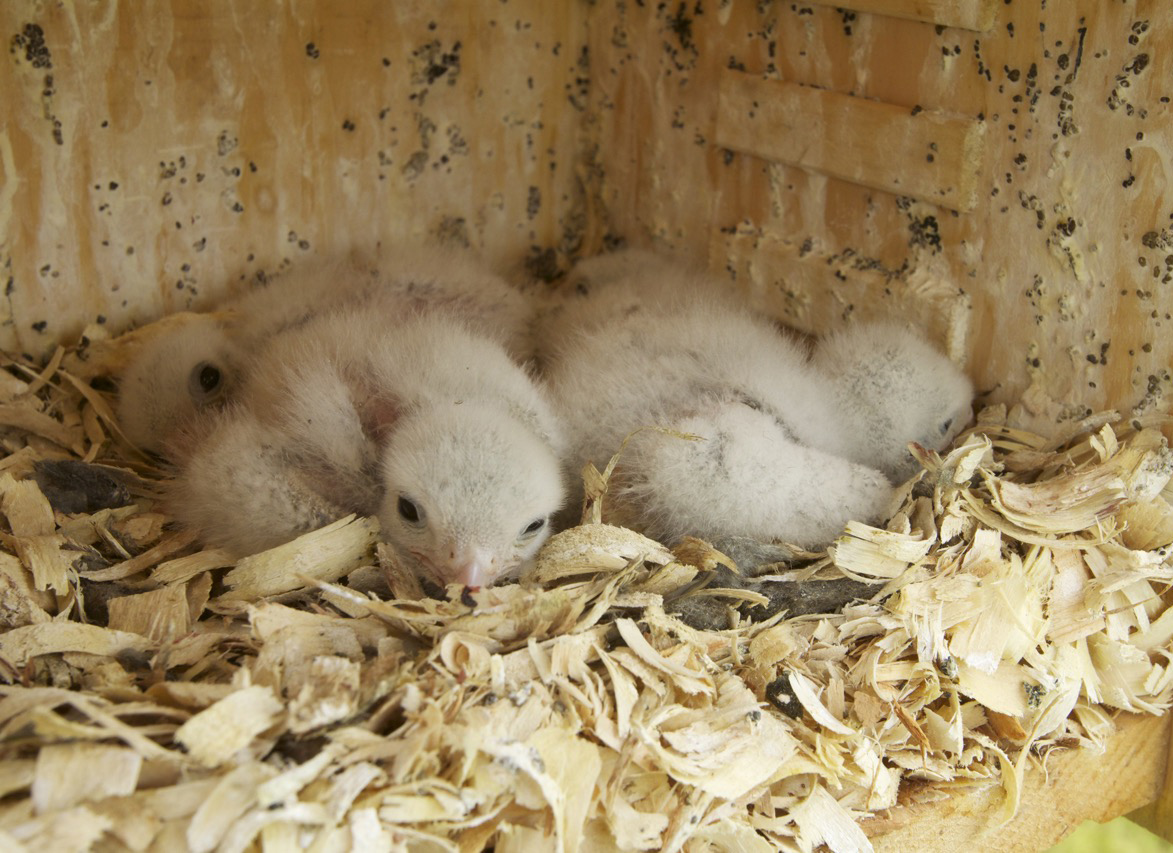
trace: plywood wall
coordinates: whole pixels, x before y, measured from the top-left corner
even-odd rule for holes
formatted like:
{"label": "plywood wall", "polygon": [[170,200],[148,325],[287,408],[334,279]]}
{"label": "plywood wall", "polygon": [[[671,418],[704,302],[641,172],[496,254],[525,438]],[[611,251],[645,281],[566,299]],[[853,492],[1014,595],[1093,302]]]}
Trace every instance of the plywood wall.
{"label": "plywood wall", "polygon": [[444,2],[163,0],[149,4],[117,0],[81,4],[29,0],[0,5],[0,31],[10,48],[0,74],[0,252],[0,347],[38,353],[99,320],[118,328],[179,308],[200,307],[303,256],[430,234],[469,243],[502,267],[523,261],[545,274],[616,239],[658,246],[721,271],[754,302],[801,329],[817,332],[853,317],[900,314],[921,323],[967,364],[987,399],[1017,405],[1020,420],[1040,427],[1110,406],[1144,411],[1168,406],[1173,355],[1173,202],[1169,202],[1173,5],[1152,0],[835,0],[835,5],[741,0],[574,0],[448,0]]}
{"label": "plywood wall", "polygon": [[592,116],[598,128],[594,198],[610,233],[662,246],[727,272],[751,298],[797,327],[818,332],[849,317],[901,314],[925,324],[960,357],[991,401],[1019,403],[1018,418],[1040,427],[1106,407],[1167,408],[1173,355],[1173,203],[1169,191],[1173,145],[1169,99],[1173,94],[1173,5],[1152,0],[976,0],[970,3],[869,0],[823,3],[694,1],[659,3],[616,2],[591,16]]}
{"label": "plywood wall", "polygon": [[0,32],[10,50],[0,70],[0,263],[6,288],[0,304],[0,347],[38,353],[96,321],[117,327],[209,301],[308,253],[340,251],[398,239],[439,235],[471,244],[502,265],[574,247],[583,228],[574,157],[585,93],[585,5],[537,0],[386,2],[379,0],[248,2],[229,0],[106,0],[78,3],[16,1],[0,4]]}

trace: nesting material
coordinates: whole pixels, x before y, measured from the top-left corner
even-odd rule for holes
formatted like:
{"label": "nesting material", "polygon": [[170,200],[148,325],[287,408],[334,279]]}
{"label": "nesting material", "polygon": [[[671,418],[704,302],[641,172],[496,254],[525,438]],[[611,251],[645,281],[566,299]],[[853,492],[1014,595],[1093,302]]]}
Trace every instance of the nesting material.
{"label": "nesting material", "polygon": [[[928,800],[980,785],[1002,788],[1001,820],[1012,816],[1032,758],[1055,748],[1102,744],[1116,710],[1161,713],[1170,705],[1173,614],[1164,595],[1173,576],[1173,461],[1156,418],[1127,422],[1108,416],[1075,425],[1069,439],[1053,442],[1008,428],[1000,411],[989,411],[947,456],[923,453],[924,472],[884,531],[852,523],[831,549],[771,578],[773,584],[848,578],[875,593],[836,612],[788,618],[709,545],[692,540],[673,551],[628,530],[593,522],[552,537],[524,584],[473,591],[450,586],[447,600],[418,598],[419,586],[379,548],[371,521],[347,518],[274,550],[235,562],[170,528],[152,497],[160,475],[119,444],[106,398],[60,368],[61,357],[43,371],[8,361],[1,386],[0,553],[0,845],[9,850],[85,850],[99,843],[134,850],[641,850],[868,850],[867,819],[903,801]],[[69,514],[56,509],[35,476],[37,463],[72,459],[104,462],[126,487]],[[690,596],[715,600],[727,617],[719,630],[693,627],[672,612]],[[590,509],[605,518],[607,473],[589,478]]]}

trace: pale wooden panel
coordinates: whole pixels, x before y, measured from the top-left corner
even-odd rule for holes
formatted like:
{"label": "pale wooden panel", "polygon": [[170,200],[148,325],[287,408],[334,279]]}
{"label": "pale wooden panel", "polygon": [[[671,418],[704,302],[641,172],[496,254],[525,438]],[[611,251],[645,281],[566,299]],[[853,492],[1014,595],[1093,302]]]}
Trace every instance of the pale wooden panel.
{"label": "pale wooden panel", "polygon": [[1047,759],[1045,772],[1036,766],[1026,769],[1020,808],[1011,822],[998,826],[998,814],[1003,799],[999,788],[988,788],[972,793],[956,792],[948,800],[893,808],[888,818],[863,823],[877,853],[901,853],[912,850],[978,850],[1002,853],[1046,850],[1087,820],[1104,822],[1154,800],[1164,779],[1169,733],[1169,719],[1124,715],[1102,754],[1091,750],[1057,751]]}
{"label": "pale wooden panel", "polygon": [[[756,278],[734,284],[782,317],[786,305],[813,306],[798,312],[816,333],[850,307],[853,318],[887,315],[898,299],[930,318],[938,338],[962,341],[967,365],[986,401],[1010,403],[1017,423],[1046,431],[1095,409],[1168,410],[1173,389],[1173,234],[1169,190],[1173,173],[1173,128],[1167,120],[1173,75],[1173,5],[1146,0],[1125,4],[1073,0],[1062,3],[995,3],[995,25],[985,34],[876,15],[848,15],[821,5],[735,2],[695,15],[689,7],[599,3],[590,19],[593,163],[588,187],[602,232],[666,249],[735,278],[753,266]],[[987,126],[975,206],[968,214],[728,150],[717,142],[721,76],[727,69],[905,107],[975,117]],[[808,248],[776,270],[757,253],[759,245]],[[963,311],[920,296],[955,289]],[[893,174],[910,168],[893,153]],[[886,139],[874,139],[881,153],[892,150]]]}
{"label": "pale wooden panel", "polygon": [[[1164,772],[1159,776],[1160,789],[1155,799],[1150,803],[1128,814],[1128,818],[1168,841],[1173,842],[1173,760],[1169,760],[1173,749],[1173,736],[1164,748]],[[1161,754],[1159,742],[1145,748],[1156,757]]]}
{"label": "pale wooden panel", "polygon": [[443,235],[483,249],[498,266],[575,248],[585,226],[577,178],[576,140],[585,101],[584,5],[524,0],[479,3],[300,0],[283,4],[201,0],[143,3],[113,0],[102,3],[0,3],[0,32],[9,48],[0,78],[0,261],[8,293],[0,303],[0,347],[38,352],[101,318],[117,328],[176,309],[207,306],[212,299],[309,254],[339,252],[404,238]]}
{"label": "pale wooden panel", "polygon": [[[829,255],[814,250],[811,246],[747,230],[714,233],[713,256],[731,259],[724,270],[735,278],[746,297],[789,327],[812,335],[850,322],[859,306],[865,306],[873,317],[909,322],[922,329],[958,363],[966,363],[972,306],[968,295],[945,278],[926,275],[901,287],[894,287],[890,272],[868,268],[866,261],[851,254]],[[834,289],[820,286],[829,273],[840,282]]]}
{"label": "pale wooden panel", "polygon": [[984,155],[985,123],[934,111],[899,106],[759,77],[728,69],[720,73],[715,141],[720,146],[909,197],[966,212],[976,207],[979,174]]}
{"label": "pale wooden panel", "polygon": [[957,27],[971,30],[986,31],[992,27],[995,19],[995,0],[846,0],[808,0],[813,4],[932,23],[943,26]]}

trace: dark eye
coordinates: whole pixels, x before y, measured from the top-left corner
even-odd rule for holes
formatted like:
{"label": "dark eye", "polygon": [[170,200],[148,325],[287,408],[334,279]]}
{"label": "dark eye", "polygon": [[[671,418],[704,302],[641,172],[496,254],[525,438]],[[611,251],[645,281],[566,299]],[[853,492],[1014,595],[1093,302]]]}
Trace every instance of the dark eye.
{"label": "dark eye", "polygon": [[192,369],[189,379],[189,389],[193,397],[198,401],[208,401],[215,397],[222,388],[223,382],[223,374],[219,368],[209,362],[201,362]]}
{"label": "dark eye", "polygon": [[403,520],[412,525],[418,525],[422,522],[423,512],[421,508],[413,501],[409,498],[401,495],[398,499],[397,508],[399,515]]}
{"label": "dark eye", "polygon": [[939,431],[943,434],[948,432],[951,427],[953,423],[953,419],[949,418],[942,423]]}
{"label": "dark eye", "polygon": [[531,536],[542,530],[546,523],[546,518],[539,518],[527,525],[522,532],[522,537]]}
{"label": "dark eye", "polygon": [[214,390],[218,387],[221,381],[221,372],[215,367],[211,365],[205,365],[201,370],[199,376],[199,382],[202,389],[206,392],[210,392]]}

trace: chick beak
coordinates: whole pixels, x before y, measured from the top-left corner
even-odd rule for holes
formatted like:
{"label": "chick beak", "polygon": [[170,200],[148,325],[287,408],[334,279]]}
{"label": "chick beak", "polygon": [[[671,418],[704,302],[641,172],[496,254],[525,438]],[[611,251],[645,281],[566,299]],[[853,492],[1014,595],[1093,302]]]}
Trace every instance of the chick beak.
{"label": "chick beak", "polygon": [[453,547],[449,554],[448,568],[449,581],[472,587],[489,586],[496,578],[496,559],[490,550],[468,547]]}

